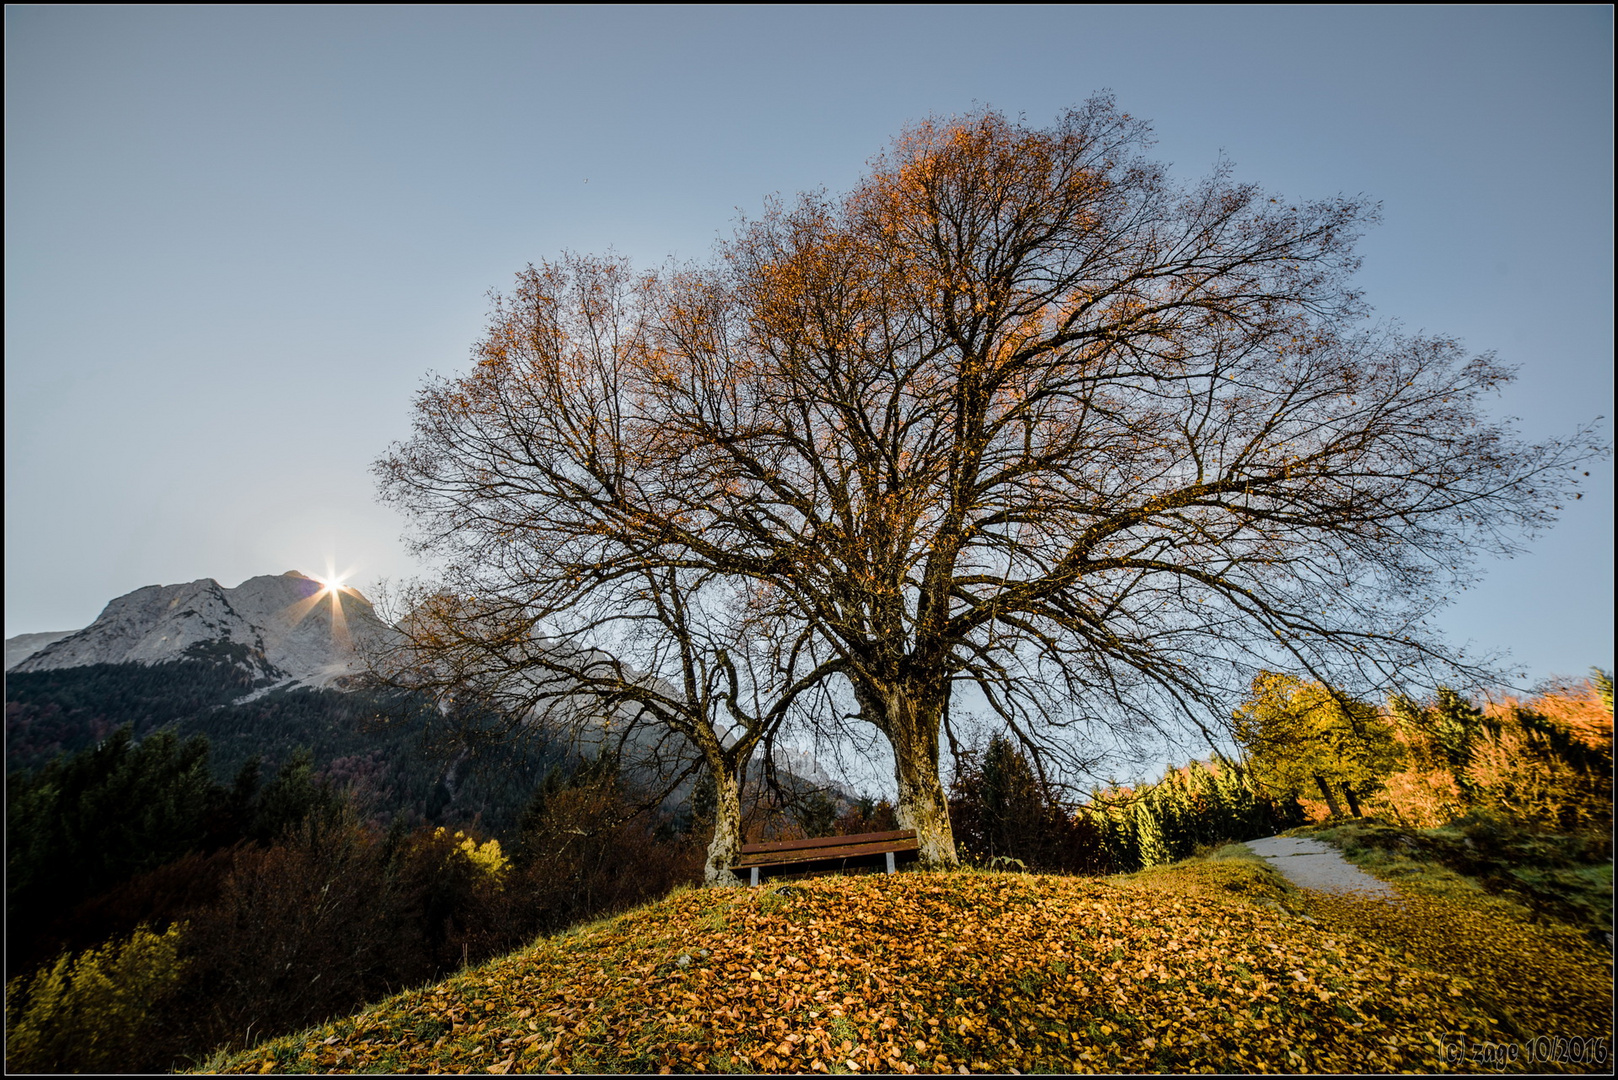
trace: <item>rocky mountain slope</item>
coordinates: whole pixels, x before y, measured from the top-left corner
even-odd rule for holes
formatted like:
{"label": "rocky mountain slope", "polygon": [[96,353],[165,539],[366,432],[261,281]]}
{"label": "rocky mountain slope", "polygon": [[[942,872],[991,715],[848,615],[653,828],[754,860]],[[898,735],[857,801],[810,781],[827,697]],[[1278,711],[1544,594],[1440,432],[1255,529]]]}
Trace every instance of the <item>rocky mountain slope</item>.
{"label": "rocky mountain slope", "polygon": [[5,670],[10,670],[23,660],[61,639],[78,632],[74,630],[23,634],[5,640]]}
{"label": "rocky mountain slope", "polygon": [[[112,600],[89,627],[64,635],[24,635],[7,640],[7,671],[32,672],[101,664],[135,663],[154,664],[193,656],[197,646],[236,645],[240,663],[262,675],[317,686],[330,685],[358,670],[358,650],[391,632],[357,590],[326,591],[319,582],[293,570],[283,574],[254,577],[231,589],[210,578],[177,585],[147,586]],[[39,647],[40,638],[55,638]]]}

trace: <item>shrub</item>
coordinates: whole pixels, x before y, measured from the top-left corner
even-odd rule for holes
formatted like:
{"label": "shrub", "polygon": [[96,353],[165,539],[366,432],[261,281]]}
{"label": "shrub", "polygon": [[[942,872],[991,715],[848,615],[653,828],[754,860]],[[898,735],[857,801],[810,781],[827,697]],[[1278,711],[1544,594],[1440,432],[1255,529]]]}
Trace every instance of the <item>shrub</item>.
{"label": "shrub", "polygon": [[160,935],[142,925],[127,940],[115,940],[75,955],[65,953],[30,979],[13,979],[7,988],[7,1069],[14,1072],[97,1072],[166,1070],[172,1064],[154,1053],[149,1034],[156,1016],[178,985],[183,968],[177,954],[183,929],[176,924]]}
{"label": "shrub", "polygon": [[[467,836],[462,830],[456,830],[452,836],[458,851],[491,881],[498,883],[509,865],[510,860],[504,857],[498,839],[490,839],[480,844],[475,838]],[[441,827],[435,830],[435,838],[442,839],[446,836],[446,830]]]}
{"label": "shrub", "polygon": [[460,830],[420,828],[404,839],[390,857],[387,872],[389,896],[396,910],[395,921],[405,963],[399,974],[405,982],[421,981],[457,969],[464,961],[482,959],[521,943],[539,930],[539,921],[532,910],[527,878],[513,873],[496,840],[482,842]]}
{"label": "shrub", "polygon": [[1612,716],[1607,676],[1599,671],[1596,679],[1573,685],[1549,685],[1528,701],[1506,696],[1477,708],[1454,691],[1441,687],[1435,700],[1422,705],[1398,695],[1389,702],[1401,767],[1385,778],[1383,789],[1370,800],[1373,811],[1409,827],[1431,828],[1443,825],[1473,811],[1485,811],[1542,830],[1608,830],[1612,820]]}
{"label": "shrub", "polygon": [[379,844],[351,820],[328,824],[311,817],[301,829],[270,849],[243,851],[223,883],[218,902],[192,917],[182,954],[191,964],[182,1007],[173,1011],[170,1040],[198,1050],[222,1043],[243,1044],[251,1031],[285,1030],[312,1023],[385,990],[406,945],[392,915],[397,906],[382,872]]}
{"label": "shrub", "polygon": [[1435,828],[1450,822],[1465,812],[1465,796],[1449,768],[1428,769],[1408,768],[1394,773],[1384,780],[1384,789],[1368,801],[1368,810],[1374,815],[1384,816],[1408,828]]}
{"label": "shrub", "polygon": [[193,853],[137,876],[77,906],[58,922],[59,933],[40,934],[42,940],[62,942],[54,951],[83,949],[98,943],[129,935],[142,923],[161,930],[217,903],[223,881],[229,874],[242,847],[236,846],[206,855]]}
{"label": "shrub", "polygon": [[1465,774],[1474,791],[1474,804],[1532,824],[1552,829],[1562,824],[1578,825],[1589,813],[1582,775],[1532,732],[1509,728],[1476,744]]}
{"label": "shrub", "polygon": [[705,842],[698,832],[658,842],[658,823],[642,806],[636,793],[625,788],[615,773],[596,763],[567,778],[553,774],[537,791],[523,819],[523,830],[516,848],[516,876],[508,887],[523,896],[536,929],[556,930],[583,919],[622,910],[662,895],[677,884],[700,881]]}

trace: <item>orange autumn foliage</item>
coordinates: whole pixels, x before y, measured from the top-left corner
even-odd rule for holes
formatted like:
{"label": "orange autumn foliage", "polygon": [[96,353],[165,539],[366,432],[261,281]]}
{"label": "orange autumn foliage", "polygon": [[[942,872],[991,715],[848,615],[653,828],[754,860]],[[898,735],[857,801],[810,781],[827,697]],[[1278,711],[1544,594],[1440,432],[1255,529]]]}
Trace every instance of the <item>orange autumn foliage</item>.
{"label": "orange autumn foliage", "polygon": [[1389,819],[1405,827],[1420,829],[1441,827],[1465,813],[1465,797],[1453,775],[1448,769],[1406,768],[1385,778],[1383,790],[1368,802],[1369,813]]}
{"label": "orange autumn foliage", "polygon": [[1520,711],[1528,711],[1542,717],[1590,750],[1611,754],[1614,735],[1614,718],[1611,703],[1603,700],[1601,692],[1592,680],[1585,679],[1555,686],[1525,701],[1507,695],[1484,706],[1485,715],[1499,719],[1508,719]]}
{"label": "orange autumn foliage", "polygon": [[1475,808],[1491,811],[1540,828],[1563,829],[1603,828],[1612,820],[1613,713],[1604,689],[1589,679],[1553,685],[1526,699],[1502,694],[1475,708],[1459,703],[1475,726],[1456,744],[1456,726],[1446,730],[1407,708],[1393,708],[1400,769],[1383,778],[1383,788],[1367,803],[1371,812],[1411,828],[1432,828],[1445,825]]}

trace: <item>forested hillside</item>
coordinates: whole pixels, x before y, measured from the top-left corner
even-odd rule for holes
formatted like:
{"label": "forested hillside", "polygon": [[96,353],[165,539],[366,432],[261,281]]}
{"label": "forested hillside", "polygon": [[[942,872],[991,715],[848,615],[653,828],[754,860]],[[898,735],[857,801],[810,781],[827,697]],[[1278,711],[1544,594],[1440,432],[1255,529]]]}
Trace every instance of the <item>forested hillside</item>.
{"label": "forested hillside", "polygon": [[[175,663],[88,666],[8,676],[7,925],[8,1020],[39,1036],[12,1066],[47,1071],[166,1070],[215,1049],[298,1027],[518,946],[536,935],[647,900],[699,875],[712,811],[710,794],[667,806],[662,787],[637,786],[607,755],[587,762],[536,733],[526,744],[477,737],[486,717],[453,708],[448,716],[406,694],[256,685],[224,644]],[[785,796],[774,800],[754,783],[747,824],[752,834],[867,827],[876,804],[838,816],[840,804],[783,774]]]}
{"label": "forested hillside", "polygon": [[404,694],[292,687],[266,690],[272,680],[257,678],[236,663],[245,646],[219,642],[193,648],[193,659],[159,664],[102,664],[45,671],[7,673],[7,776],[37,770],[59,755],[92,748],[120,728],[128,727],[136,740],[166,728],[182,739],[201,735],[208,740],[210,776],[228,784],[253,761],[270,774],[306,750],[316,773],[353,799],[361,813],[383,826],[399,815],[412,824],[478,826],[493,836],[511,833],[536,782],[565,759],[565,751],[538,738],[523,744],[487,744],[462,737],[463,732],[432,724],[433,711]]}

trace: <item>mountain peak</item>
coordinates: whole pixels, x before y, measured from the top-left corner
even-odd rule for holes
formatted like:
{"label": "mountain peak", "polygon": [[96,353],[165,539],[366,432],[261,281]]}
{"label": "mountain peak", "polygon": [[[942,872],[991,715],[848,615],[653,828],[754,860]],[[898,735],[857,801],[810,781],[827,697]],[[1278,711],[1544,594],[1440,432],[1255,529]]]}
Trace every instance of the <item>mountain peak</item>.
{"label": "mountain peak", "polygon": [[328,593],[318,581],[296,570],[250,578],[229,590],[210,577],[183,584],[146,586],[112,600],[90,626],[45,642],[8,641],[7,670],[36,671],[104,663],[156,663],[184,658],[199,643],[218,642],[247,647],[250,667],[324,686],[359,669],[357,647],[388,632],[366,599],[351,588]]}

